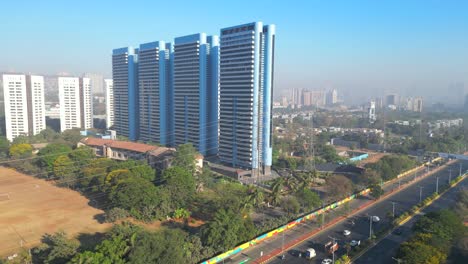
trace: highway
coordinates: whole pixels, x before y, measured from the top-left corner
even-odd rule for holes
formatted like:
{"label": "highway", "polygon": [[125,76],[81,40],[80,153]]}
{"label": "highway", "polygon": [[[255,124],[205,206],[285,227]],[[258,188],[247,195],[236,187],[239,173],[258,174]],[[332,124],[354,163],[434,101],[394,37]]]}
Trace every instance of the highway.
{"label": "highway", "polygon": [[422,213],[417,215],[400,227],[403,233],[399,234],[393,233],[389,235],[382,240],[354,262],[358,264],[373,263],[379,263],[386,264],[395,263],[395,260],[392,259],[395,255],[399,245],[410,238],[412,234],[411,229],[415,222],[425,214],[433,211],[437,211],[452,206],[457,195],[458,191],[468,186],[468,179],[466,178],[455,187],[449,190],[446,193],[433,203],[420,212]]}
{"label": "highway", "polygon": [[[452,177],[458,176],[459,166],[458,162],[448,166],[442,170],[430,175],[390,196],[380,200],[375,204],[363,210],[356,215],[351,216],[348,220],[342,221],[331,227],[322,231],[285,252],[285,258],[283,259],[279,256],[272,258],[269,263],[321,263],[323,259],[333,257],[325,253],[323,246],[334,237],[340,246],[338,250],[335,254],[335,259],[346,253],[344,245],[352,240],[359,240],[363,241],[369,237],[370,228],[369,221],[369,216],[378,216],[380,221],[372,224],[372,232],[377,232],[392,222],[392,202],[394,202],[396,216],[408,210],[420,201],[420,193],[422,201],[436,190],[437,177],[439,180],[439,187],[447,185],[449,178],[449,169],[452,169]],[[376,253],[369,252],[368,256],[365,255],[360,263],[384,263],[386,261],[373,259],[380,254],[379,252],[386,250],[385,246],[379,246]],[[303,257],[299,259],[298,255],[311,247],[317,251],[317,256],[312,260],[307,260]],[[345,229],[351,231],[351,235],[347,236],[342,235]],[[392,252],[388,252],[383,256],[378,256],[386,259],[391,256]],[[282,246],[282,242],[276,239],[276,244],[280,249]],[[468,168],[468,162],[462,162],[464,168]],[[310,229],[315,228],[314,224],[310,224]],[[367,261],[366,258],[372,259],[370,262]],[[350,222],[354,220],[354,225]],[[438,206],[437,202],[434,206]]]}

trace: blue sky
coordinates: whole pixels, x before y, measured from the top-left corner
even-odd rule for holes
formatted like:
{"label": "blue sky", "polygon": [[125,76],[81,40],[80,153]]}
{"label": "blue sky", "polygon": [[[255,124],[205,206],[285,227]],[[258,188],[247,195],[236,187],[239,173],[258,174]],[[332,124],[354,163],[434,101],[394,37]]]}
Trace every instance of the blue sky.
{"label": "blue sky", "polygon": [[340,92],[355,99],[389,91],[397,91],[407,95],[426,94],[430,97],[441,96],[452,96],[439,90],[446,89],[453,82],[464,82],[468,87],[468,1],[445,0],[341,1],[336,0],[318,1],[256,1],[252,0],[222,1],[73,1],[53,0],[35,1],[16,0],[1,2],[0,31],[3,35],[0,44],[0,71],[32,72],[41,74],[99,72],[111,76],[111,49],[157,40],[171,41],[174,37],[200,32],[218,34],[220,28],[253,21],[277,24],[277,35],[275,93],[280,94],[294,87],[317,89],[337,88]]}

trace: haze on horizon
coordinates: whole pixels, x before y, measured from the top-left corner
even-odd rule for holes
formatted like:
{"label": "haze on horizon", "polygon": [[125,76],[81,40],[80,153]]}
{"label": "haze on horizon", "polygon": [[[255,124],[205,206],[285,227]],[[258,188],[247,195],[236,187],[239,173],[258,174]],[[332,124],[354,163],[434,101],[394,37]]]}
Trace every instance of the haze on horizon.
{"label": "haze on horizon", "polygon": [[468,1],[440,1],[432,0],[406,1],[402,0],[388,1],[305,1],[274,2],[270,1],[248,1],[244,0],[227,2],[211,1],[196,2],[188,1],[172,1],[166,4],[156,4],[152,1],[79,1],[74,5],[64,1],[30,1],[5,1],[0,5],[4,11],[0,19],[2,38],[0,45],[0,72],[23,72],[49,75],[65,72],[77,75],[87,72],[95,72],[111,78],[111,50],[116,48],[159,40],[172,41],[175,37],[201,32],[217,35],[222,27],[255,21],[276,24],[277,32],[275,67],[275,95],[288,95],[291,88],[322,89],[336,88],[349,101],[365,101],[371,96],[381,96],[387,92],[397,92],[404,96],[422,96],[429,101],[443,101],[450,102],[459,99],[460,92],[449,91],[454,83],[462,83],[468,93]]}

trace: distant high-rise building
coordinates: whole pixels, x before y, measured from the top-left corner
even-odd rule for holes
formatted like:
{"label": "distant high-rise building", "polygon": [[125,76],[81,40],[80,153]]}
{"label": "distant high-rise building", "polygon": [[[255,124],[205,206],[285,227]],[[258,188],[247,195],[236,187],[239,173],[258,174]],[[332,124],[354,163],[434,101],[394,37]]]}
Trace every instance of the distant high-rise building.
{"label": "distant high-rise building", "polygon": [[118,135],[126,136],[131,140],[137,140],[139,136],[139,101],[137,71],[138,63],[137,59],[138,49],[136,50],[131,47],[125,47],[127,48],[114,49],[112,57],[113,81],[114,99],[114,128]]}
{"label": "distant high-rise building", "polygon": [[310,99],[311,105],[318,106],[324,106],[325,104],[325,95],[324,91],[311,91],[310,94]]}
{"label": "distant high-rise building", "polygon": [[6,131],[6,138],[11,141],[15,138],[21,135],[36,135],[46,128],[45,119],[44,85],[44,76],[14,74],[3,74],[3,89]]}
{"label": "distant high-rise building", "polygon": [[282,96],[281,99],[281,105],[285,107],[287,107],[289,105],[288,100],[286,96]]}
{"label": "distant high-rise building", "polygon": [[174,141],[176,145],[187,143],[192,143],[197,150],[203,155],[212,155],[217,153],[218,139],[218,104],[219,106],[218,83],[219,70],[218,66],[219,54],[218,55],[219,40],[219,36],[211,36],[207,37],[205,33],[200,33],[191,35],[175,38],[174,47],[174,84]]}
{"label": "distant high-rise building", "polygon": [[423,108],[423,99],[420,97],[418,97],[413,100],[413,111],[418,112],[422,112]]}
{"label": "distant high-rise building", "polygon": [[302,104],[302,89],[294,88],[292,89],[291,102],[292,104],[297,106]]}
{"label": "distant high-rise building", "polygon": [[59,93],[60,109],[60,117],[61,131],[74,128],[81,128],[85,129],[92,128],[93,122],[92,105],[91,82],[89,78],[67,77],[59,77],[58,80]]}
{"label": "distant high-rise building", "polygon": [[219,157],[221,161],[234,167],[251,169],[253,175],[264,174],[269,174],[272,163],[272,128],[271,117],[274,65],[275,31],[275,25],[264,25],[260,22],[247,24],[221,29],[220,62],[220,124]]}
{"label": "distant high-rise building", "polygon": [[312,96],[311,91],[307,90],[303,90],[302,93],[302,105],[304,106],[308,106],[312,105],[312,101],[311,100]]}
{"label": "distant high-rise building", "polygon": [[104,79],[102,75],[101,74],[91,73],[85,73],[82,77],[89,78],[91,82],[91,86],[93,90],[91,92],[94,94],[102,94],[105,92],[104,89],[103,84],[104,86]]}
{"label": "distant high-rise building", "polygon": [[405,110],[412,111],[413,111],[413,109],[414,101],[412,97],[408,97],[407,99],[406,97],[406,102],[404,106]]}
{"label": "distant high-rise building", "polygon": [[374,123],[376,120],[376,106],[375,101],[372,100],[370,103],[370,105],[368,109],[369,122],[372,123]]}
{"label": "distant high-rise building", "polygon": [[331,106],[337,103],[338,101],[338,94],[336,89],[333,89],[329,91],[326,96],[326,104],[327,106]]}
{"label": "distant high-rise building", "polygon": [[387,94],[386,96],[386,100],[385,102],[386,106],[394,106],[398,107],[399,105],[399,98],[398,94]]}
{"label": "distant high-rise building", "polygon": [[105,84],[106,104],[106,126],[109,130],[113,125],[114,119],[114,99],[113,84],[113,80],[111,79],[106,79],[104,80]]}

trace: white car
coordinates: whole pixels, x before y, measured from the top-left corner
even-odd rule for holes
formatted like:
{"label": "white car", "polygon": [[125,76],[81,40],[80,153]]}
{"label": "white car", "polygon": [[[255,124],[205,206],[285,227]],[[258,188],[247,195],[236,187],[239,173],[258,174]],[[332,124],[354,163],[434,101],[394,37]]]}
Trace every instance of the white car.
{"label": "white car", "polygon": [[344,230],[343,233],[344,236],[349,236],[351,233],[352,232],[348,230]]}
{"label": "white car", "polygon": [[330,259],[325,259],[320,263],[325,264],[331,264],[332,262],[332,260]]}
{"label": "white car", "polygon": [[359,246],[360,244],[360,240],[353,240],[350,242],[350,246],[355,247],[355,246]]}
{"label": "white car", "polygon": [[372,216],[372,221],[375,222],[379,222],[380,220],[381,219],[377,216]]}

